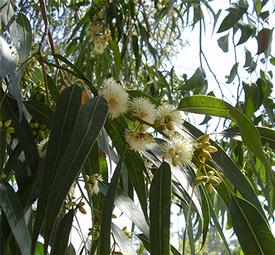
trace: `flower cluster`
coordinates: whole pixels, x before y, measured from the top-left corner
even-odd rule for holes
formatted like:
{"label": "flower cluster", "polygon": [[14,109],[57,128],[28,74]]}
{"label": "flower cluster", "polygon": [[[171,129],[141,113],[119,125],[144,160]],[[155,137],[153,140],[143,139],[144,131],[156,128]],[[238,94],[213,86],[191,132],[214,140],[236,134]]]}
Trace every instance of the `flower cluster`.
{"label": "flower cluster", "polygon": [[180,164],[185,165],[191,163],[191,162],[193,155],[194,148],[193,143],[190,139],[186,138],[183,137],[179,135],[176,135],[171,138],[171,141],[165,149],[164,156],[164,158],[170,160],[173,166],[176,166]]}
{"label": "flower cluster", "polygon": [[108,113],[110,118],[113,119],[118,117],[128,112],[133,120],[133,125],[131,129],[125,131],[125,139],[128,144],[130,149],[139,152],[145,150],[147,145],[155,142],[153,135],[151,133],[150,126],[156,128],[156,130],[160,131],[168,137],[171,141],[168,142],[167,148],[164,148],[164,159],[168,160],[175,166],[182,163],[183,165],[191,163],[193,152],[193,142],[188,137],[188,139],[181,136],[176,132],[176,126],[181,126],[182,122],[181,113],[173,105],[165,104],[156,108],[154,104],[148,99],[144,97],[139,97],[133,98],[130,103],[128,94],[121,85],[111,78],[103,81],[103,87],[99,92],[99,94],[106,99],[108,106]]}
{"label": "flower cluster", "polygon": [[112,40],[111,33],[110,29],[103,24],[103,19],[98,15],[94,17],[94,19],[88,25],[86,29],[86,33],[92,46],[92,52],[96,55],[102,55],[105,49],[108,45],[111,40]]}
{"label": "flower cluster", "polygon": [[103,84],[103,90],[102,88],[99,92],[100,97],[101,96],[107,101],[109,117],[112,119],[116,118],[123,114],[127,112],[128,108],[128,104],[129,98],[128,94],[121,85],[111,78],[106,80],[105,80]]}
{"label": "flower cluster", "polygon": [[6,134],[6,138],[9,139],[10,139],[12,134],[14,133],[14,129],[11,125],[12,120],[1,121],[0,119],[0,130],[4,129],[2,130],[4,130]]}

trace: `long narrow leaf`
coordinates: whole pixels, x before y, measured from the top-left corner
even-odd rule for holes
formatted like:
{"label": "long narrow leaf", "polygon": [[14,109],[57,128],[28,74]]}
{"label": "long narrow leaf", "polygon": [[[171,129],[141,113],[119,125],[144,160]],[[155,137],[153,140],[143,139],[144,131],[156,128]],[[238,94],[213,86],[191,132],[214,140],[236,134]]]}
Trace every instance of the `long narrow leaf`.
{"label": "long narrow leaf", "polygon": [[26,224],[23,212],[22,206],[18,197],[11,186],[7,183],[0,183],[0,203],[3,210],[5,214],[12,232],[22,255],[31,255],[31,239],[29,231]]}
{"label": "long narrow leaf", "polygon": [[74,209],[71,209],[63,218],[59,224],[59,226],[56,235],[51,252],[51,255],[55,255],[66,254],[66,251],[68,244],[69,237],[73,221],[73,218],[75,213]]}
{"label": "long narrow leaf", "polygon": [[233,196],[232,200],[229,208],[234,229],[238,237],[241,246],[243,250],[246,255],[270,255],[274,254],[275,248],[275,240],[269,227],[265,219],[261,215],[255,207],[247,201],[236,196]]}
{"label": "long narrow leaf", "polygon": [[53,122],[51,133],[47,147],[46,161],[45,172],[43,179],[41,190],[39,196],[34,228],[33,233],[33,246],[37,239],[40,229],[44,220],[47,198],[49,194],[50,186],[56,174],[56,170],[64,154],[66,148],[70,139],[75,122],[76,117],[80,106],[81,98],[81,91],[80,87],[76,86],[72,86],[61,93],[57,103],[56,110],[54,117]]}
{"label": "long narrow leaf", "polygon": [[151,184],[150,193],[150,249],[152,255],[166,255],[170,253],[170,220],[171,198],[171,170],[169,164],[164,161],[155,174]]}
{"label": "long narrow leaf", "polygon": [[75,123],[76,123],[72,133],[71,138],[60,163],[55,176],[50,187],[45,214],[46,218],[45,235],[45,243],[49,242],[50,238],[58,213],[67,194],[76,177],[79,173],[95,142],[97,137],[105,122],[108,110],[106,101],[101,96],[88,100],[87,103],[82,106],[77,116]]}
{"label": "long narrow leaf", "polygon": [[121,158],[116,168],[112,178],[110,186],[107,192],[105,201],[102,214],[100,232],[99,248],[98,254],[101,255],[109,255],[110,253],[110,241],[111,225],[113,208],[116,192],[117,190],[120,177],[123,160],[123,158]]}

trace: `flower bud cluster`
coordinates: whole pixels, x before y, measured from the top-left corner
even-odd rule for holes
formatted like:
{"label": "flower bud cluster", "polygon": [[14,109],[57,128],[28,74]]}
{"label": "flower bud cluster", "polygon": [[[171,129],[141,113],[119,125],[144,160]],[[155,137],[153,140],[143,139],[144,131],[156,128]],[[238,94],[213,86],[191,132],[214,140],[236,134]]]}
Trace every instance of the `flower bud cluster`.
{"label": "flower bud cluster", "polygon": [[212,159],[212,155],[210,154],[217,152],[217,148],[211,145],[209,141],[209,136],[207,135],[200,139],[200,144],[199,144],[196,152],[198,153],[199,159],[200,161],[199,166],[199,170],[197,174],[197,176],[193,184],[196,186],[203,184],[205,188],[209,193],[213,191],[213,185],[214,187],[220,185],[223,181],[224,176],[223,173],[217,170],[213,167],[207,164],[206,165],[206,161],[210,161]]}
{"label": "flower bud cluster", "polygon": [[88,25],[86,29],[86,33],[92,46],[92,50],[93,54],[98,55],[104,54],[103,53],[105,49],[108,45],[111,40],[112,40],[110,28],[103,24],[103,22],[104,22],[101,16],[103,16],[98,14],[93,19]]}
{"label": "flower bud cluster", "polygon": [[4,130],[6,134],[6,138],[9,139],[11,138],[11,136],[14,132],[14,128],[11,126],[12,120],[10,120],[2,121],[4,120],[0,121],[0,130]]}
{"label": "flower bud cluster", "polygon": [[49,129],[47,129],[45,124],[38,124],[40,123],[33,121],[35,122],[32,122],[28,125],[31,127],[33,135],[37,140],[42,140],[46,139],[49,135]]}

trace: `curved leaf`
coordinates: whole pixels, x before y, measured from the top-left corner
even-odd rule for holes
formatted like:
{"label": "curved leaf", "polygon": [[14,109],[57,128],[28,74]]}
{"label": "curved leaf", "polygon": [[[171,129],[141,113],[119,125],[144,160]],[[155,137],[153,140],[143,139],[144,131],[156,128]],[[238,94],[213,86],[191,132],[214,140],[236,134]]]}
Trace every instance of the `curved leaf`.
{"label": "curved leaf", "polygon": [[274,253],[275,249],[275,240],[269,227],[266,221],[254,206],[247,201],[236,196],[233,196],[231,203],[229,208],[234,229],[238,237],[241,246],[245,254],[250,255],[270,255]]}
{"label": "curved leaf", "polygon": [[238,124],[240,131],[242,137],[244,142],[251,150],[262,162],[265,166],[265,169],[269,178],[272,178],[271,170],[268,162],[265,157],[260,140],[260,137],[258,132],[254,125],[251,123],[247,117],[234,107],[228,103],[220,99],[214,97],[208,96],[191,96],[183,99],[181,101],[178,108],[180,110],[196,113],[204,114],[222,117],[228,118],[234,121]]}
{"label": "curved leaf", "polygon": [[150,249],[152,255],[166,255],[170,253],[170,220],[171,198],[171,170],[169,164],[164,161],[155,174],[152,181],[150,191]]}
{"label": "curved leaf", "polygon": [[22,207],[20,201],[18,197],[11,186],[7,183],[0,183],[0,203],[3,210],[5,214],[12,232],[22,255],[31,255],[31,239],[29,231],[26,224],[24,216]]}

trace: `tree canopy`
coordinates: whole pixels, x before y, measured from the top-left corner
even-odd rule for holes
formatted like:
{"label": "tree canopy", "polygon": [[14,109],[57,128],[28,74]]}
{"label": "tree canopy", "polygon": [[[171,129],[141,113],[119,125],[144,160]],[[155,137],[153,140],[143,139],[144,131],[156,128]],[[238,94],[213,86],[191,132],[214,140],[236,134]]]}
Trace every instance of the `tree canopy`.
{"label": "tree canopy", "polygon": [[[247,1],[243,0],[227,1],[187,0],[128,0],[64,1],[60,0],[18,1],[0,0],[0,207],[0,254],[40,255],[45,254],[127,254],[177,255],[182,254],[222,254],[273,255],[275,250],[275,240],[269,224],[274,224],[275,193],[274,156],[275,145],[273,89],[275,57],[272,41],[275,5],[272,1],[262,0]],[[211,38],[218,53],[214,59],[205,38]],[[180,59],[178,54],[189,47],[193,51],[189,58]],[[184,223],[184,227],[174,234],[174,218]],[[186,67],[199,63],[193,71],[178,70],[181,63]],[[237,239],[229,240],[226,230],[232,230]],[[216,69],[224,67],[229,71],[221,76]],[[83,214],[90,214],[89,220],[83,224],[81,220]],[[71,239],[73,230],[79,234],[78,241]],[[197,120],[197,116],[204,116],[201,122]],[[84,232],[88,225],[89,233]]]}

